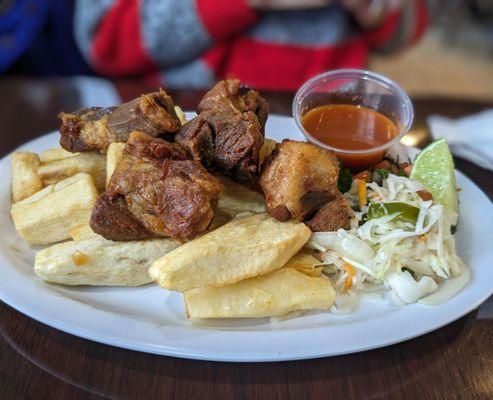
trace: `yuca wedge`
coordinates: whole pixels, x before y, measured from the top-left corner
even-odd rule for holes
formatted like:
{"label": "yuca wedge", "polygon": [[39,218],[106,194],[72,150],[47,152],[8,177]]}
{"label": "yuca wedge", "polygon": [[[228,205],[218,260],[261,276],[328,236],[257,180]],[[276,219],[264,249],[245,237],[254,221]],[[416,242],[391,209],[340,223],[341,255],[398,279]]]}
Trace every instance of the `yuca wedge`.
{"label": "yuca wedge", "polygon": [[15,226],[20,235],[31,245],[42,245],[57,242],[70,238],[69,231],[80,225],[88,225],[90,218],[91,212],[98,195],[97,190],[90,175],[81,173],[49,186],[12,206],[11,213]]}
{"label": "yuca wedge", "polygon": [[70,230],[69,234],[72,240],[79,241],[77,240],[82,240],[94,237],[101,237],[101,236],[94,232],[90,226],[91,225],[85,224],[76,227]]}
{"label": "yuca wedge", "polygon": [[271,154],[275,147],[277,143],[277,142],[271,139],[265,137],[264,142],[264,143],[261,149],[260,148],[259,159],[259,165],[262,165],[266,158]]}
{"label": "yuca wedge", "polygon": [[257,192],[235,182],[225,177],[218,177],[224,188],[217,207],[214,218],[207,231],[212,231],[235,219],[248,217],[254,214],[266,213],[265,199],[263,195]]}
{"label": "yuca wedge", "polygon": [[266,213],[265,199],[263,195],[257,192],[235,182],[222,176],[220,179],[224,186],[223,193],[218,202],[218,209],[232,216],[233,217],[240,213],[248,212],[256,214],[261,213]]}
{"label": "yuca wedge", "polygon": [[184,112],[179,106],[175,105],[174,108],[176,114],[182,125],[185,125],[187,122],[186,114]]}
{"label": "yuca wedge", "polygon": [[303,223],[289,222],[279,222],[264,213],[232,221],[217,229],[185,244],[153,263],[149,272],[159,285],[167,289],[178,291],[184,291],[198,287],[215,286],[221,286],[275,270],[284,266],[293,255],[297,253],[310,237],[311,232]]}
{"label": "yuca wedge", "polygon": [[60,147],[61,148],[55,148],[46,150],[42,152],[39,156],[42,163],[49,163],[71,157],[72,157],[81,153],[73,153],[66,150]]}
{"label": "yuca wedge", "polygon": [[67,285],[120,286],[139,286],[153,281],[148,273],[148,268],[153,261],[177,247],[178,243],[170,239],[161,239],[141,241],[115,242],[104,239],[100,235],[83,240],[63,242],[37,252],[34,268],[37,275],[49,282]]}
{"label": "yuca wedge", "polygon": [[106,187],[107,187],[112,176],[120,159],[121,159],[125,145],[127,143],[118,142],[114,142],[109,145],[107,152],[106,179]]}
{"label": "yuca wedge", "polygon": [[331,308],[335,298],[335,292],[327,278],[309,276],[293,268],[285,267],[267,274],[255,277],[222,287],[197,288],[185,292],[184,297],[188,317],[192,319],[213,318],[246,318],[279,317],[290,313]]}
{"label": "yuca wedge", "polygon": [[78,173],[86,173],[92,176],[95,184],[98,189],[104,189],[106,180],[106,156],[101,154],[96,153],[86,152],[63,158],[40,166],[38,170],[38,175],[45,185],[55,184]]}
{"label": "yuca wedge", "polygon": [[11,158],[12,176],[12,202],[15,203],[28,197],[41,190],[43,187],[41,180],[38,176],[37,172],[40,165],[40,160],[37,154],[26,152],[17,152],[12,154]]}
{"label": "yuca wedge", "polygon": [[315,266],[321,266],[321,262],[311,254],[308,250],[303,249],[293,257],[289,261],[286,265],[286,267],[293,268],[309,276],[318,277],[322,275],[322,269]]}

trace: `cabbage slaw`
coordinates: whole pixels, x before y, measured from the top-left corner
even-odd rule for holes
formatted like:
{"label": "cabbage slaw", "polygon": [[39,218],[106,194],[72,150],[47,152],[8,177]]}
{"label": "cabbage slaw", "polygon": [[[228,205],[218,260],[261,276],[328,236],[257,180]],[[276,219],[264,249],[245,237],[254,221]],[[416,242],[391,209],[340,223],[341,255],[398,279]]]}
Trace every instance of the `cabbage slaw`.
{"label": "cabbage slaw", "polygon": [[[388,178],[384,179],[381,186],[374,182],[366,183],[366,189],[369,204],[360,207],[351,218],[349,230],[340,229],[336,232],[315,232],[306,246],[319,252],[324,275],[330,278],[338,294],[333,308],[333,312],[349,312],[357,306],[361,293],[372,291],[384,290],[393,302],[399,304],[407,304],[417,302],[428,305],[436,305],[446,301],[460,291],[469,281],[469,270],[456,253],[455,242],[451,229],[457,222],[457,214],[430,200],[423,200],[417,191],[427,190],[423,185],[406,177],[389,174]],[[388,203],[401,202],[417,208],[419,212],[415,224],[398,218],[399,213],[388,214],[377,218],[365,220],[371,203]],[[344,196],[353,208],[359,204],[357,182],[353,181],[351,188]]]}

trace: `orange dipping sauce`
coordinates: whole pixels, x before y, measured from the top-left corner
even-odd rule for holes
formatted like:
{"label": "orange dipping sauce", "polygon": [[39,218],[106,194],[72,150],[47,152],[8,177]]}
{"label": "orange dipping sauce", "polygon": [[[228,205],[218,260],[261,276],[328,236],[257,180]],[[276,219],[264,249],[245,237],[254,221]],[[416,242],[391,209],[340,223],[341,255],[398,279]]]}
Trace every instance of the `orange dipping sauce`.
{"label": "orange dipping sauce", "polygon": [[385,150],[375,152],[370,149],[386,144],[399,134],[399,128],[386,116],[376,111],[362,106],[343,104],[332,104],[314,108],[304,114],[301,122],[306,131],[314,138],[330,146],[343,150],[370,150],[362,153],[350,154],[336,151],[337,156],[342,160],[344,165],[356,169],[362,169],[380,161],[383,157]]}

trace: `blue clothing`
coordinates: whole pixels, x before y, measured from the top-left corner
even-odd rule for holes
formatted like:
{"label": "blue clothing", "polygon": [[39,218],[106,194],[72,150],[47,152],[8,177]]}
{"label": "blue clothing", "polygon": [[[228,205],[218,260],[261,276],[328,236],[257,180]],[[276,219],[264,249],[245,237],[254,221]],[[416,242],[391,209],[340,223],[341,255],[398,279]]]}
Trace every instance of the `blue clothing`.
{"label": "blue clothing", "polygon": [[42,75],[60,75],[87,74],[92,72],[82,57],[76,45],[73,33],[73,22],[74,2],[70,0],[7,0],[5,5],[0,5],[0,73],[5,71],[19,73]]}

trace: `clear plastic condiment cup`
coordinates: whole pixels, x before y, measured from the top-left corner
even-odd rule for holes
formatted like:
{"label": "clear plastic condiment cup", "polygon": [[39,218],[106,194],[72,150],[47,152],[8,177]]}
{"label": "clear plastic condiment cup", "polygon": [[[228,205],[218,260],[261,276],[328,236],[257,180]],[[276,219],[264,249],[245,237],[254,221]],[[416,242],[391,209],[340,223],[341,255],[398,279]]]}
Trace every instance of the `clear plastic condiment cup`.
{"label": "clear plastic condiment cup", "polygon": [[[292,108],[293,116],[299,128],[308,140],[326,149],[333,150],[342,161],[344,165],[354,169],[363,169],[380,161],[389,147],[400,140],[408,131],[412,124],[413,118],[413,107],[410,99],[406,92],[397,84],[386,77],[376,73],[365,70],[353,69],[341,69],[331,71],[318,75],[304,83],[295,95]],[[344,104],[364,106],[383,114],[395,124],[398,132],[396,136],[384,144],[366,149],[355,150],[335,147],[316,139],[307,132],[302,123],[303,116],[311,109],[329,104]]]}

